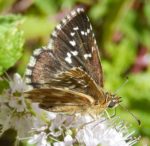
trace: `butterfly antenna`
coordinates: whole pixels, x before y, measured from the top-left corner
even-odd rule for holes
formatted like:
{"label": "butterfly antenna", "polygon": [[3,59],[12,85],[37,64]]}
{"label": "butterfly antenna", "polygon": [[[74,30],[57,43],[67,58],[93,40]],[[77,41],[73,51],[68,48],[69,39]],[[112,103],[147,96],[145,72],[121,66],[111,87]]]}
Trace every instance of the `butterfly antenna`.
{"label": "butterfly antenna", "polygon": [[128,77],[127,77],[123,84],[113,93],[116,94],[117,94],[120,89],[124,86],[126,85],[129,80]]}
{"label": "butterfly antenna", "polygon": [[136,121],[140,127],[141,124],[141,121],[131,112],[127,109],[128,108],[123,107],[120,103],[119,106],[129,113]]}

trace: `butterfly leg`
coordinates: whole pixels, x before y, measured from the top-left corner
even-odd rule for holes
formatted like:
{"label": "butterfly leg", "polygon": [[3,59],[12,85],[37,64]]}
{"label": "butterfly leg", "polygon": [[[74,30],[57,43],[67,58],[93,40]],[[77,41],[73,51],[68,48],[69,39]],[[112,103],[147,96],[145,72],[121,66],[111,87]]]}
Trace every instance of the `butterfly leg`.
{"label": "butterfly leg", "polygon": [[113,114],[112,115],[108,115],[110,114],[106,111],[108,110],[105,110],[106,116],[107,114],[108,119],[110,119],[116,116],[116,107],[115,110]]}
{"label": "butterfly leg", "polygon": [[96,120],[96,116],[92,115],[92,113],[88,112],[87,111],[88,115],[92,118],[92,120],[88,122],[83,124],[82,126],[81,124],[81,129],[85,127],[85,126],[90,124],[96,121],[95,118]]}
{"label": "butterfly leg", "polygon": [[109,120],[115,117],[116,115],[116,109],[115,107],[115,112],[113,113],[114,114],[110,116],[106,110],[105,111],[107,115],[107,118],[104,119],[95,125],[94,126],[93,128],[97,127],[99,124],[107,120]]}

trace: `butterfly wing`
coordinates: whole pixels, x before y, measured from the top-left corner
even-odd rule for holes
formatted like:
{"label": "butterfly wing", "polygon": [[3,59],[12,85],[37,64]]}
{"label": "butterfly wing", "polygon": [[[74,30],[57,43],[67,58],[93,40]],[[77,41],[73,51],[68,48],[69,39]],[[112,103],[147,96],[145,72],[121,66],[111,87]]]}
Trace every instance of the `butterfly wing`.
{"label": "butterfly wing", "polygon": [[96,42],[92,29],[92,27],[87,16],[85,14],[83,10],[84,9],[79,8],[75,10],[74,10],[61,21],[56,27],[51,36],[51,38],[48,46],[41,49],[38,49],[34,51],[33,55],[30,60],[30,62],[27,68],[26,75],[27,82],[33,83],[42,83],[43,81],[52,80],[56,73],[57,74],[63,72],[72,68],[73,67],[80,67],[86,72],[90,75],[99,86],[103,86],[103,81],[102,70],[100,62],[100,58],[98,48],[96,44]]}
{"label": "butterfly wing", "polygon": [[[27,84],[35,88],[40,91],[48,87],[51,92],[54,87],[61,89],[68,89],[72,91],[70,92],[84,94],[83,97],[88,96],[92,97],[94,101],[99,99],[104,100],[103,92],[98,92],[101,91],[98,86],[103,87],[103,81],[102,70],[100,62],[100,58],[94,35],[92,31],[92,28],[88,18],[84,13],[83,9],[79,8],[74,10],[68,15],[58,24],[53,32],[48,46],[44,47],[40,49],[36,49],[33,53],[33,55],[30,59],[29,65],[27,67],[25,77],[26,75],[26,80]],[[44,92],[39,92],[46,96],[42,102],[48,98],[50,103],[47,105],[54,103],[51,101],[55,98],[50,93],[48,97]],[[35,93],[29,90],[28,95],[33,99]],[[73,95],[69,95],[71,96],[66,96],[67,100],[71,102]],[[62,103],[64,102],[55,96],[56,103],[59,99]],[[62,98],[60,99],[65,99],[62,93]],[[79,98],[81,97],[77,94]],[[36,95],[39,96],[40,94]]]}
{"label": "butterfly wing", "polygon": [[61,60],[59,61],[67,63],[67,66],[72,67],[82,67],[95,81],[98,85],[103,86],[102,68],[101,68],[99,52],[98,49],[92,28],[88,18],[84,12],[83,9],[78,8],[77,10],[74,10],[61,21],[56,27],[54,31],[51,36],[52,38],[50,42],[50,46],[52,49],[56,58]]}
{"label": "butterfly wing", "polygon": [[88,95],[87,95],[77,92],[66,89],[52,87],[48,88],[34,89],[25,93],[29,96],[27,97],[33,101],[31,102],[38,102],[40,107],[47,110],[57,112],[69,112],[82,111],[86,110],[89,106],[94,104],[95,100],[94,102],[93,98]]}

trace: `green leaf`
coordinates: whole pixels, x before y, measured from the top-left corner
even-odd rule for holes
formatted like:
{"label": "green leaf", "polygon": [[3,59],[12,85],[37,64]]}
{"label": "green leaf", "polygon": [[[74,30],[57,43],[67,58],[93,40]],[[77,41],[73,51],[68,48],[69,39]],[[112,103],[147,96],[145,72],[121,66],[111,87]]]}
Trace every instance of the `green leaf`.
{"label": "green leaf", "polygon": [[57,5],[57,2],[53,0],[43,0],[45,1],[39,0],[35,0],[35,4],[40,11],[44,14],[50,15],[48,14],[54,14],[56,12],[57,8],[56,3]]}
{"label": "green leaf", "polygon": [[16,0],[13,0],[9,1],[11,0],[7,0],[3,1],[5,0],[0,0],[0,12],[3,12],[8,11],[9,8],[14,4]]}
{"label": "green leaf", "polygon": [[14,146],[15,144],[15,143],[17,135],[17,131],[16,130],[12,128],[13,129],[7,129],[0,137],[0,145],[3,146],[1,145]]}
{"label": "green leaf", "polygon": [[24,41],[23,36],[23,30],[22,32],[19,28],[20,23],[21,25],[22,20],[21,16],[9,15],[7,16],[0,16],[0,75],[6,71],[8,69],[14,65],[21,56],[22,54],[23,45]]}
{"label": "green leaf", "polygon": [[103,1],[100,1],[93,6],[90,10],[89,15],[91,18],[92,19],[95,21],[100,19],[98,18],[101,18],[107,13],[108,9],[108,7],[109,1],[101,0]]}
{"label": "green leaf", "polygon": [[8,88],[9,86],[8,82],[5,80],[0,80],[0,95],[3,91],[3,90]]}

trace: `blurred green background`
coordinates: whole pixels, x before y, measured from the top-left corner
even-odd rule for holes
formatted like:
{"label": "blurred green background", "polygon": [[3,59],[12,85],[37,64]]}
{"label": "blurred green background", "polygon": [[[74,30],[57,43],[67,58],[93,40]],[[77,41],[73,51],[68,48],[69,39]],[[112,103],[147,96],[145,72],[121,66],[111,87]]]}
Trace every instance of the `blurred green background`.
{"label": "blurred green background", "polygon": [[[121,105],[128,108],[130,112],[131,112],[141,120],[142,124],[139,127],[135,119],[126,111],[119,107],[117,109],[117,115],[119,116],[132,126],[131,127],[136,130],[136,136],[141,135],[141,139],[137,145],[140,146],[146,146],[150,145],[150,1],[148,0],[4,0],[0,0],[0,71],[0,75],[3,75],[6,70],[10,77],[13,73],[18,72],[23,75],[30,56],[35,48],[37,48],[46,45],[49,39],[50,34],[58,22],[72,9],[79,6],[84,8],[91,21],[96,37],[100,51],[103,69],[104,71],[105,89],[114,93],[129,77],[129,82],[119,90],[117,94],[122,97],[122,101]],[[0,82],[0,88],[1,90],[3,84]]]}

